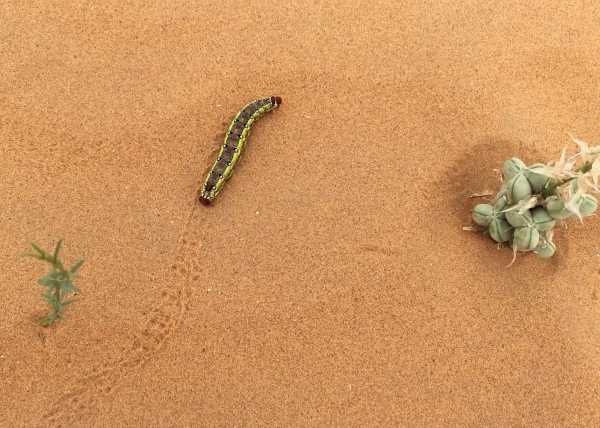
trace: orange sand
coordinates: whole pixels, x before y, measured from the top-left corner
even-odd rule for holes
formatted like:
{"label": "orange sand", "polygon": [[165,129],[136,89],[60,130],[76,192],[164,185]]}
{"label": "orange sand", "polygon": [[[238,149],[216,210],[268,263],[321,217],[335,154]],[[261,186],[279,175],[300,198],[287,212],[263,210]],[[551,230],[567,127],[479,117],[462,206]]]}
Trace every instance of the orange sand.
{"label": "orange sand", "polygon": [[[526,7],[519,1],[489,2],[356,1],[350,2],[185,1],[25,2],[7,0],[0,7],[0,189],[2,310],[0,316],[0,426],[142,426],[598,426],[600,422],[600,251],[600,221],[596,218],[558,234],[559,256],[547,262],[524,256],[510,269],[504,268],[512,256],[482,237],[461,231],[473,202],[463,195],[498,185],[493,171],[507,156],[520,155],[527,161],[553,159],[573,133],[592,142],[599,140],[600,9],[578,3],[545,0]],[[210,210],[196,204],[194,195],[219,143],[213,140],[238,108],[253,98],[282,95],[283,106],[259,121],[233,178]],[[47,330],[36,325],[33,318],[46,310],[35,281],[46,267],[18,256],[32,239],[47,248],[64,236],[67,262],[84,256],[79,301],[68,309],[66,320]]]}

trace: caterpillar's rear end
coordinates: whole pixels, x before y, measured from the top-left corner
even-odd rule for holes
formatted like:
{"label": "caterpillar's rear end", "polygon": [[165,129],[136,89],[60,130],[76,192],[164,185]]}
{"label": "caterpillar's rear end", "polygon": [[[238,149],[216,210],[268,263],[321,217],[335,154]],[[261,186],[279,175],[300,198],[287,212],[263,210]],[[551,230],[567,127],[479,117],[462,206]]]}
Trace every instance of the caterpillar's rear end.
{"label": "caterpillar's rear end", "polygon": [[220,192],[231,175],[236,164],[240,157],[245,146],[253,123],[257,119],[266,113],[278,107],[282,101],[281,97],[275,96],[256,100],[248,104],[240,110],[231,123],[225,136],[224,143],[215,162],[212,167],[207,176],[203,186],[199,192],[199,201],[205,205],[210,205]]}

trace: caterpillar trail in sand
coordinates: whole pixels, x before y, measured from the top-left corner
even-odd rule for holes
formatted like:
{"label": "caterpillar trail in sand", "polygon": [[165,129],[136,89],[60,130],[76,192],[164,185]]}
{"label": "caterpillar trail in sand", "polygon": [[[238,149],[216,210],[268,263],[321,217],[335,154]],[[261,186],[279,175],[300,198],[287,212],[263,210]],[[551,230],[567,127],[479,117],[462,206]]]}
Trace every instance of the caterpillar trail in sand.
{"label": "caterpillar trail in sand", "polygon": [[217,158],[209,172],[203,185],[199,192],[199,201],[205,205],[210,205],[220,192],[231,175],[236,164],[246,144],[253,122],[266,113],[278,107],[282,101],[281,97],[275,96],[256,100],[248,104],[241,109],[232,121],[226,133],[223,146],[221,148]]}

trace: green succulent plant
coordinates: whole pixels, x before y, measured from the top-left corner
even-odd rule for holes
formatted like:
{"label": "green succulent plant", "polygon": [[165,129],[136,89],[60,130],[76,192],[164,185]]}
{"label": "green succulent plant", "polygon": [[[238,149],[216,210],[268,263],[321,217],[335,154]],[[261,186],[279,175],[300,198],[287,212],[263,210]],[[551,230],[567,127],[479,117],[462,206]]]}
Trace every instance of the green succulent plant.
{"label": "green succulent plant", "polygon": [[484,231],[495,241],[499,243],[509,242],[516,257],[517,252],[532,252],[542,258],[552,257],[556,252],[556,246],[553,241],[554,229],[561,221],[574,217],[580,220],[594,214],[598,208],[598,199],[591,193],[600,193],[598,182],[600,178],[600,146],[589,147],[585,142],[572,137],[579,150],[569,157],[564,149],[559,160],[547,163],[536,163],[528,166],[521,160],[515,157],[505,161],[502,170],[502,184],[500,190],[490,202],[476,205],[472,212],[472,218],[478,229]]}

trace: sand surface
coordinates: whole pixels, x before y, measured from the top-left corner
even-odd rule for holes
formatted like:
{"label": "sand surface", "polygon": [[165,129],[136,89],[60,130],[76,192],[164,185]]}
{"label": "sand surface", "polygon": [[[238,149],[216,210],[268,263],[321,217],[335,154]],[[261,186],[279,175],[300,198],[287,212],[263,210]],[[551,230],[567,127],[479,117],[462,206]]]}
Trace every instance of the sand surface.
{"label": "sand surface", "polygon": [[[546,0],[523,6],[521,1],[169,1],[8,1],[0,4],[0,254],[2,294],[0,332],[0,426],[163,426],[540,426],[600,426],[600,220],[593,218],[558,234],[559,255],[548,262],[524,256],[509,270],[510,250],[499,251],[486,238],[462,231],[474,202],[463,195],[498,185],[493,169],[512,154],[530,161],[554,159],[573,133],[592,142],[600,142],[600,9],[589,2]],[[272,94],[282,96],[284,105],[256,123],[246,152],[228,185],[210,210],[197,204],[195,195],[228,121],[247,101]],[[46,309],[35,281],[47,268],[20,255],[32,240],[47,248],[63,237],[67,262],[84,256],[79,301],[68,309],[66,320],[46,330],[34,322]]]}

